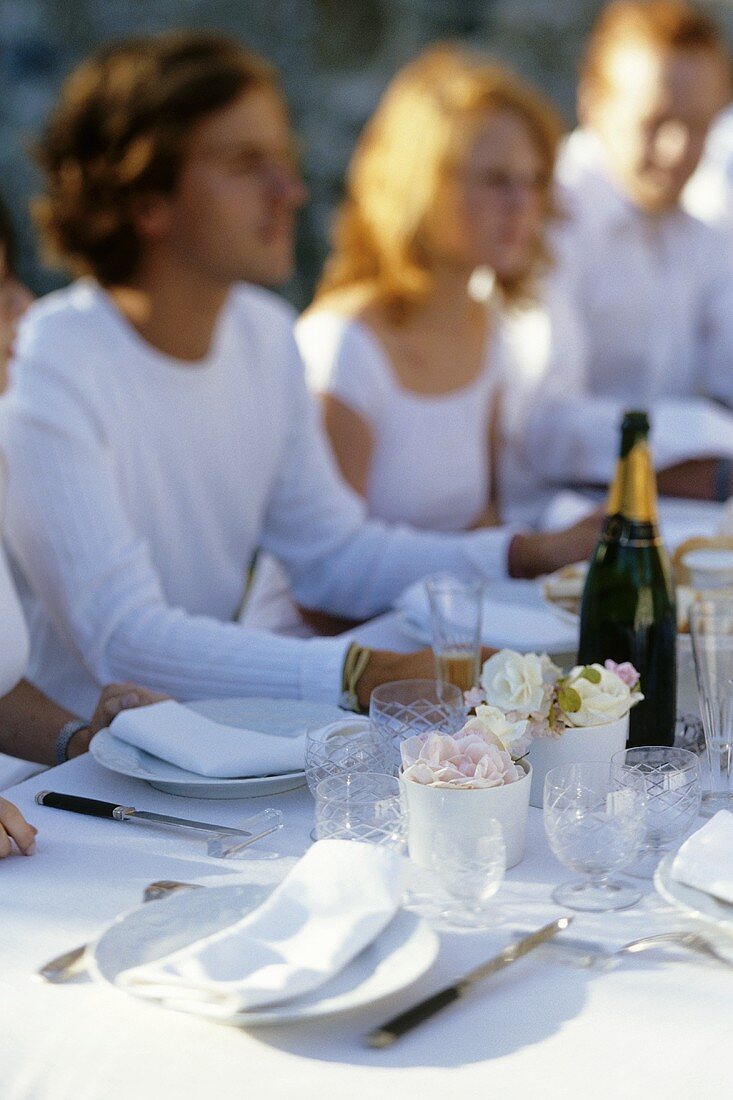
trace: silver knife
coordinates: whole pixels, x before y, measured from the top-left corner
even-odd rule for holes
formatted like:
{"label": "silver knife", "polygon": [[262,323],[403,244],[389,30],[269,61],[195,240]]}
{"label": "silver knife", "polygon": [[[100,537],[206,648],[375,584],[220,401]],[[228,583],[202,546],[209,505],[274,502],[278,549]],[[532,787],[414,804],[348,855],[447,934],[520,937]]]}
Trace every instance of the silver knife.
{"label": "silver knife", "polygon": [[471,970],[454,984],[446,987],[410,1008],[369,1033],[366,1037],[366,1045],[375,1048],[382,1048],[388,1046],[405,1033],[461,997],[472,986],[509,965],[549,940],[569,926],[574,917],[564,916],[509,945],[485,963]]}
{"label": "silver knife", "polygon": [[94,799],[48,791],[39,791],[35,797],[36,804],[119,821],[141,820],[193,830],[246,837],[253,835],[250,831],[147,811]]}

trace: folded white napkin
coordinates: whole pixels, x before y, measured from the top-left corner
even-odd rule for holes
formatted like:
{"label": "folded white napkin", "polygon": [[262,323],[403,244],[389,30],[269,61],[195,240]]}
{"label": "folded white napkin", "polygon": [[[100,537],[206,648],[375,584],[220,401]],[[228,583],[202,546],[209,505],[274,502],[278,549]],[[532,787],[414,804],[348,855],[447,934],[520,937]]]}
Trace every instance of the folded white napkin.
{"label": "folded white napkin", "polygon": [[684,842],[673,861],[670,872],[672,878],[686,885],[705,892],[733,905],[733,812],[720,811]]}
{"label": "folded white napkin", "polygon": [[205,1014],[225,1018],[236,1012],[291,1000],[316,988],[338,973],[387,926],[399,907],[402,891],[403,861],[393,852],[375,845],[341,840],[317,841],[261,906],[233,925],[165,957],[120,973],[115,982],[141,996],[165,1001],[176,1007],[194,1007]]}
{"label": "folded white napkin", "polygon": [[[539,587],[532,581],[503,582],[494,593],[489,585],[484,598],[482,617],[482,643],[501,648],[510,648],[523,652],[538,650],[558,653],[574,650],[577,646],[577,627],[564,621],[543,604]],[[404,591],[398,598],[395,605],[415,626],[429,637],[431,630],[429,604],[423,582],[418,582]]]}
{"label": "folded white napkin", "polygon": [[116,716],[110,726],[112,734],[117,738],[188,771],[213,778],[254,777],[280,774],[303,769],[305,733],[297,737],[277,736],[220,724],[198,714],[179,703],[168,700],[150,706],[125,710]]}

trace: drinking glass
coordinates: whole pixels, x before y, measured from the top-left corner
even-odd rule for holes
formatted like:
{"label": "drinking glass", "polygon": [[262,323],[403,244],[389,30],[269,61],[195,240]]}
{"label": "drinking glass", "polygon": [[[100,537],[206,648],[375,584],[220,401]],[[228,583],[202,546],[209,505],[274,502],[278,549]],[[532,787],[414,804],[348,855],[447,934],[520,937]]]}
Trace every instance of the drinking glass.
{"label": "drinking glass", "polygon": [[496,923],[495,910],[488,904],[500,887],[505,873],[506,853],[502,829],[499,821],[488,817],[482,824],[480,831],[473,835],[452,835],[442,830],[433,832],[430,865],[443,896],[439,899],[440,918],[451,926],[461,928],[480,928]]}
{"label": "drinking glass", "polygon": [[660,746],[642,746],[623,750],[614,754],[611,761],[614,784],[619,788],[636,785],[636,776],[642,776],[646,792],[646,836],[639,860],[627,869],[627,873],[646,878],[651,878],[667,845],[685,835],[699,813],[701,802],[701,783],[698,757],[690,750]]}
{"label": "drinking glass", "polygon": [[394,776],[371,773],[345,773],[323,779],[316,788],[316,839],[341,839],[361,841],[382,845],[400,852],[405,852],[407,841],[407,810],[404,804],[398,779]]}
{"label": "drinking glass", "polygon": [[692,605],[690,612],[690,628],[698,689],[699,702],[705,738],[705,757],[709,776],[710,788],[702,793],[702,813],[712,815],[720,809],[733,809],[733,793],[731,789],[733,741],[733,605],[728,601],[715,602],[706,600]]}
{"label": "drinking glass", "polygon": [[435,658],[437,679],[444,684],[454,684],[465,692],[478,685],[480,672],[481,648],[481,624],[484,588],[484,583],[480,579],[466,578],[445,574],[428,578],[425,583],[430,609],[432,646]]}
{"label": "drinking glass", "polygon": [[392,752],[392,766],[388,769],[395,772],[401,764],[400,745],[405,738],[428,731],[437,730],[443,733],[453,734],[465,724],[467,712],[461,689],[457,686],[432,680],[403,680],[381,685],[373,690],[370,699],[369,718],[377,735]]}
{"label": "drinking glass", "polygon": [[[315,799],[318,784],[325,778],[346,773],[367,773],[390,774],[393,769],[393,749],[376,732],[367,718],[355,717],[309,730],[306,735],[305,752],[305,776],[310,791]],[[316,840],[316,830],[312,829],[310,835],[312,840]]]}
{"label": "drinking glass", "polygon": [[560,904],[582,911],[603,911],[630,907],[640,899],[641,893],[630,885],[609,877],[612,872],[630,863],[636,855],[643,841],[646,827],[644,778],[640,775],[629,775],[627,785],[617,789],[609,762],[571,764],[551,769],[545,777],[544,798],[544,824],[550,845],[557,858],[566,866],[583,874],[587,878],[562,884],[553,891],[552,898]]}
{"label": "drinking glass", "polygon": [[306,735],[305,750],[305,773],[308,786],[314,798],[319,781],[331,776],[346,773],[368,773],[389,774],[392,766],[392,750],[378,734],[367,718],[356,717],[309,730]]}

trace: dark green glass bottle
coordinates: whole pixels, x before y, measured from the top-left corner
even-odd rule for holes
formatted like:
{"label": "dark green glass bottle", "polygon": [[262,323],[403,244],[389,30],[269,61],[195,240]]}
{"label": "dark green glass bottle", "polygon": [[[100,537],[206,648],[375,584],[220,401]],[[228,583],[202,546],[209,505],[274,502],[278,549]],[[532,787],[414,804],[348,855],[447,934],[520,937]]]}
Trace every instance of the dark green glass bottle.
{"label": "dark green glass bottle", "polygon": [[640,673],[644,700],[631,710],[628,746],[673,744],[676,708],[676,609],[668,560],[659,535],[655,477],[648,447],[649,422],[645,412],[627,412],[622,420],[620,456],[609,495],[607,513],[598,545],[592,557],[582,597],[579,651],[579,663],[588,664],[610,658],[617,662],[630,661]]}

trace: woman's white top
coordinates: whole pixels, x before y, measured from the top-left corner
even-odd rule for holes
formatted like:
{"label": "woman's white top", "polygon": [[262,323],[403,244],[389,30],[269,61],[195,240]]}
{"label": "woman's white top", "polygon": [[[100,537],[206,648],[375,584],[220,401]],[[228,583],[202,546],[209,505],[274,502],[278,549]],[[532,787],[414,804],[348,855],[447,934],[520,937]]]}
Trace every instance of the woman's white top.
{"label": "woman's white top", "polygon": [[390,522],[406,522],[418,527],[440,531],[460,531],[470,527],[488,505],[490,478],[489,421],[501,373],[500,355],[501,341],[494,335],[489,339],[482,368],[472,383],[441,395],[422,395],[403,388],[384,348],[366,324],[330,310],[315,310],[299,320],[295,332],[311,390],[332,395],[359,416],[370,428],[374,447],[365,491],[369,514]]}
{"label": "woman's white top", "polygon": [[187,364],[156,351],[125,321],[107,294],[92,282],[83,280],[38,302],[24,318],[1,430],[8,461],[7,537],[34,594],[27,604],[32,647],[28,676],[52,697],[84,716],[92,711],[101,682],[133,680],[183,699],[243,695],[304,697],[337,701],[348,638],[293,639],[245,629],[235,621],[251,559],[259,546],[284,564],[299,603],[353,618],[367,618],[388,607],[406,585],[437,569],[504,574],[510,532],[505,528],[452,536],[390,527],[366,519],[366,505],[342,482],[319,425],[293,336],[293,312],[273,294],[250,286],[233,287],[219,316],[209,352],[202,361]]}
{"label": "woman's white top", "polygon": [[[16,685],[23,675],[29,658],[29,643],[25,621],[16,592],[2,545],[0,543],[0,697],[4,696]],[[4,467],[0,459],[0,528],[4,510]]]}

